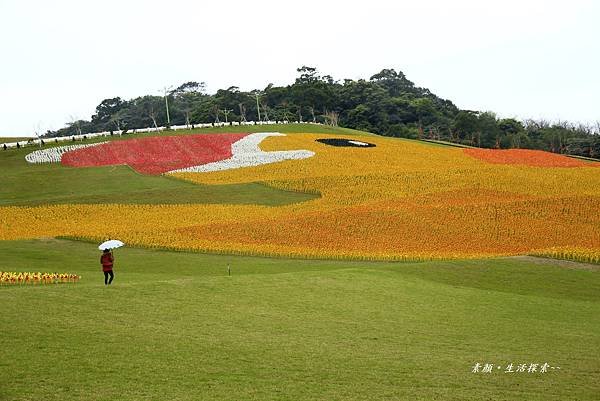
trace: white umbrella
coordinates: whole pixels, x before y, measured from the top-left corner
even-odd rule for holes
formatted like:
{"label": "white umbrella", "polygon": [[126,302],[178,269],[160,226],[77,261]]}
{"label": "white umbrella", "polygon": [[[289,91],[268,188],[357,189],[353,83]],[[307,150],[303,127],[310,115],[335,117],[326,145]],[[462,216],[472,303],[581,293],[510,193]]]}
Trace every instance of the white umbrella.
{"label": "white umbrella", "polygon": [[118,248],[124,246],[124,243],[118,240],[108,240],[99,245],[99,249],[101,250]]}

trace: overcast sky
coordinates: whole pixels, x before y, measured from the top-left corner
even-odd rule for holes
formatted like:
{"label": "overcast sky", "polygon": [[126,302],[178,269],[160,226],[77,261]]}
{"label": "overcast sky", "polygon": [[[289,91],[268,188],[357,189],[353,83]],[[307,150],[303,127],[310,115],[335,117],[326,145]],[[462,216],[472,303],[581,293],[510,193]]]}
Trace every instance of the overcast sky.
{"label": "overcast sky", "polygon": [[367,79],[385,67],[403,71],[410,80],[465,109],[490,110],[503,117],[560,119],[589,122],[600,121],[600,21],[600,2],[591,0],[511,0],[329,1],[325,0],[281,1],[218,1],[148,0],[52,1],[0,0],[0,136],[29,136],[38,126],[41,131],[61,128],[72,117],[89,119],[97,104],[105,98],[120,96],[127,99],[146,94],[158,94],[161,87],[193,80],[207,82],[209,92],[235,85],[244,90],[263,88],[268,84],[286,85],[294,81],[298,66],[313,66],[337,79]]}

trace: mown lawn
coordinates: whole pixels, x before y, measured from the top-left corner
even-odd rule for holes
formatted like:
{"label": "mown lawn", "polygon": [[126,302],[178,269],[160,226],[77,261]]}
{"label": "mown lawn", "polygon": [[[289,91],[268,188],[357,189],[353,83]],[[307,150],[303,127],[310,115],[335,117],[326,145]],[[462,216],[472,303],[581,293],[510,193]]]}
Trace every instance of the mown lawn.
{"label": "mown lawn", "polygon": [[[600,393],[600,358],[600,271],[567,268],[552,264],[516,259],[414,263],[372,263],[274,259],[209,255],[126,248],[116,251],[116,278],[112,287],[104,287],[95,244],[49,239],[0,242],[0,270],[73,272],[83,275],[81,283],[70,285],[0,287],[2,318],[0,341],[0,400],[437,400],[597,400]],[[546,363],[559,368],[545,373],[503,373],[507,363]],[[503,366],[492,373],[470,373],[476,362]],[[233,275],[226,275],[228,263]]]}

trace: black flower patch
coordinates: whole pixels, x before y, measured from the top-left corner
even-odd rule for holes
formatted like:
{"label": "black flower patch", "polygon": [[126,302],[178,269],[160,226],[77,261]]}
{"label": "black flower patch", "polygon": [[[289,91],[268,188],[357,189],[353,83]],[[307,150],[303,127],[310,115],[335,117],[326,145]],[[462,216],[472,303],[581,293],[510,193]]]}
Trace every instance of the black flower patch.
{"label": "black flower patch", "polygon": [[332,138],[328,138],[324,139],[317,139],[316,141],[327,145],[339,147],[357,147],[361,148],[374,147],[377,146],[374,144],[352,139]]}

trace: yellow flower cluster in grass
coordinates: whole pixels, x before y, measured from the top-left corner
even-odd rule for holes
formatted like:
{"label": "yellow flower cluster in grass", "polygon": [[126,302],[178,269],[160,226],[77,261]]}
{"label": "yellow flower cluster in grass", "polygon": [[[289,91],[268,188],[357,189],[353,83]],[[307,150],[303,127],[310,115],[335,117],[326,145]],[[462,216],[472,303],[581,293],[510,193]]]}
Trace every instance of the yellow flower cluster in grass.
{"label": "yellow flower cluster in grass", "polygon": [[284,137],[269,137],[260,146],[265,151],[307,149],[316,152],[313,158],[211,173],[176,173],[177,178],[204,184],[262,182],[277,188],[321,194],[320,198],[299,204],[276,207],[244,205],[67,205],[30,208],[0,208],[0,239],[63,235],[101,240],[112,236],[134,245],[228,253],[298,257],[379,260],[417,260],[482,257],[536,252],[547,256],[558,255],[582,261],[597,262],[600,255],[600,173],[597,168],[549,168],[491,164],[467,156],[461,149],[436,146],[405,140],[368,136],[359,139],[378,145],[370,148],[329,146],[314,140],[335,135],[291,134]]}
{"label": "yellow flower cluster in grass", "polygon": [[33,284],[47,284],[70,283],[77,283],[81,278],[81,276],[67,273],[53,273],[31,272],[6,272],[0,271],[0,285],[10,285]]}

